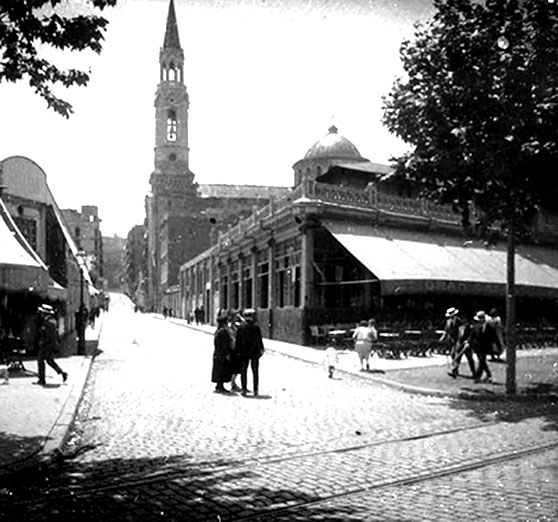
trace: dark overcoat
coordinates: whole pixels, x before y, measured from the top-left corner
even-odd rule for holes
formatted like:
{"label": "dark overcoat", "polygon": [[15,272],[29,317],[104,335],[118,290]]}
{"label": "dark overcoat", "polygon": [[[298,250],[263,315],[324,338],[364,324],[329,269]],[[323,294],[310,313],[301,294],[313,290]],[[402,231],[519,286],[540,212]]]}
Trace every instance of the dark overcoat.
{"label": "dark overcoat", "polygon": [[248,321],[240,325],[239,324],[236,334],[235,348],[242,359],[248,359],[259,358],[264,353],[264,349],[261,331],[258,325],[251,321]]}
{"label": "dark overcoat", "polygon": [[229,332],[226,327],[219,327],[216,331],[214,337],[214,347],[212,373],[212,382],[217,383],[229,382],[231,379],[231,362],[232,340]]}
{"label": "dark overcoat", "polygon": [[473,351],[478,354],[485,354],[487,355],[493,353],[493,344],[499,344],[497,333],[494,327],[486,322],[481,324],[479,322],[472,327],[469,337],[469,344]]}
{"label": "dark overcoat", "polygon": [[55,354],[58,350],[58,331],[57,322],[55,318],[51,316],[47,316],[42,321],[42,323],[39,329],[38,342],[38,353],[41,358],[45,359],[54,357]]}

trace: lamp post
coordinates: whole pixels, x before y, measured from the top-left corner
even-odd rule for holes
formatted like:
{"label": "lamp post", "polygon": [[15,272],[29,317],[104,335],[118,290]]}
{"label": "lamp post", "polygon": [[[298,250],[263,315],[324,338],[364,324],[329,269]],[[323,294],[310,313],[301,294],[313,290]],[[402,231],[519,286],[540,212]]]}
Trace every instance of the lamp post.
{"label": "lamp post", "polygon": [[76,316],[77,340],[77,351],[78,355],[85,355],[86,351],[85,335],[86,319],[84,297],[84,277],[83,270],[82,266],[78,262],[79,267],[80,279],[80,296],[79,307]]}
{"label": "lamp post", "polygon": [[[512,200],[509,205],[509,210],[507,213],[508,226],[507,235],[507,266],[506,289],[506,391],[508,395],[516,395],[517,391],[516,372],[516,296],[515,273],[516,229],[516,220],[515,205]],[[502,89],[504,70],[509,56],[507,52],[510,46],[510,42],[506,36],[502,35],[498,38],[496,43],[501,52],[502,73],[501,84]],[[511,169],[509,182],[511,190],[515,193],[513,174],[513,169]]]}

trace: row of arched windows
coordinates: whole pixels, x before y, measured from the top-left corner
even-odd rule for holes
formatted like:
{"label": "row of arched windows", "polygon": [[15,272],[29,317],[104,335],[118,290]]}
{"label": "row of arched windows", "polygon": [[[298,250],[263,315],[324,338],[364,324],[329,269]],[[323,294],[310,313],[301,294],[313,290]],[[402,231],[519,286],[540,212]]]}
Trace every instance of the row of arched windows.
{"label": "row of arched windows", "polygon": [[166,62],[161,64],[161,81],[179,82],[183,82],[183,72],[181,67],[177,66],[172,62],[167,66]]}

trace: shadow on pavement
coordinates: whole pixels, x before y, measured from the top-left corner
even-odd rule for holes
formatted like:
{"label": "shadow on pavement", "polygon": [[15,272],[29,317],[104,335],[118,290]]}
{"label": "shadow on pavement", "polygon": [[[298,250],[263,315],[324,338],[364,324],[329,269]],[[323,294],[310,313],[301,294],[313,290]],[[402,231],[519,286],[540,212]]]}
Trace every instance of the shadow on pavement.
{"label": "shadow on pavement", "polygon": [[[49,475],[20,477],[20,482],[0,491],[0,507],[3,521],[20,521],[24,512],[26,522],[43,520],[77,520],[85,522],[103,520],[118,520],[213,521],[271,520],[300,521],[325,520],[339,522],[364,514],[359,506],[348,502],[333,502],[317,494],[300,491],[312,489],[310,485],[303,488],[293,479],[293,488],[284,487],[284,478],[265,475],[231,459],[202,463],[190,463],[188,457],[175,456],[166,458],[116,459],[94,462],[62,462],[58,470],[50,469]],[[387,513],[381,520],[387,522],[396,522]],[[412,522],[412,518],[402,520],[399,516],[398,522]],[[339,489],[333,499],[338,497]]]}
{"label": "shadow on pavement", "polygon": [[[507,400],[503,398],[501,391],[497,394],[488,390],[483,390],[481,394],[477,389],[477,394],[480,400],[454,400],[450,402],[450,407],[457,410],[468,411],[470,416],[478,421],[485,422],[492,422],[517,423],[529,418],[540,417],[544,419],[544,430],[558,431],[558,401],[541,395],[540,402],[532,399],[524,401]],[[546,385],[540,389],[546,390]],[[481,400],[487,398],[492,400]]]}
{"label": "shadow on pavement", "polygon": [[3,456],[9,454],[9,461],[11,464],[2,468],[2,473],[0,476],[0,488],[4,487],[7,483],[12,483],[14,479],[13,470],[22,465],[34,455],[38,453],[42,448],[45,441],[43,437],[36,436],[30,437],[25,437],[13,435],[2,431],[0,434],[0,452]]}

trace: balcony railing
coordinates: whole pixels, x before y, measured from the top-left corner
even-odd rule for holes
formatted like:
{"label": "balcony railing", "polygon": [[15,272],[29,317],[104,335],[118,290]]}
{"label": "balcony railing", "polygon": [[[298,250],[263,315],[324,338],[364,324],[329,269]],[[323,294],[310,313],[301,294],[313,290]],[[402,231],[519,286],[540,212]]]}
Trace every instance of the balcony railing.
{"label": "balcony railing", "polygon": [[289,195],[280,198],[272,199],[269,204],[256,210],[247,218],[225,232],[219,234],[219,244],[227,244],[240,238],[260,225],[263,220],[279,213],[297,201],[307,203],[315,202],[372,210],[378,210],[399,215],[416,216],[426,217],[458,225],[461,217],[448,205],[439,205],[420,198],[403,197],[384,193],[371,183],[365,190],[345,187],[338,187],[313,181],[308,181],[296,187]]}

